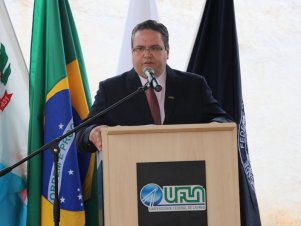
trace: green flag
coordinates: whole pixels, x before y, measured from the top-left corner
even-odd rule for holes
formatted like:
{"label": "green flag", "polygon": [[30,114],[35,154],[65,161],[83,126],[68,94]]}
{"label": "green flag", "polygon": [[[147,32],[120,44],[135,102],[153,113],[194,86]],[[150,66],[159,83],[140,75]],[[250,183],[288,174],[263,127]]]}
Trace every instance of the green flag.
{"label": "green flag", "polygon": [[[35,0],[34,11],[32,37],[30,71],[30,114],[29,137],[29,153],[33,152],[42,146],[72,129],[82,121],[88,114],[91,103],[89,90],[84,63],[82,56],[79,40],[69,4],[67,0]],[[60,226],[77,226],[81,225],[98,226],[97,183],[96,179],[95,154],[81,154],[76,151],[74,133],[59,142],[60,151],[59,156],[59,182],[60,222]],[[27,225],[33,226],[46,225],[53,225],[54,178],[53,165],[53,156],[51,150],[45,150],[42,155],[36,157],[29,162],[28,171],[28,212]]]}

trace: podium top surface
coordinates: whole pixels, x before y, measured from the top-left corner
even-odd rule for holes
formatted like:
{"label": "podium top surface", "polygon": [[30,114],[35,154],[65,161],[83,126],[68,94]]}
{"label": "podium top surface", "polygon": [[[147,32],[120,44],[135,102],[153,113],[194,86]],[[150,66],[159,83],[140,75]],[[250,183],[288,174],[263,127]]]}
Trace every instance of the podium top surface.
{"label": "podium top surface", "polygon": [[237,128],[235,123],[220,123],[212,122],[214,123],[196,124],[185,124],[163,125],[152,125],[130,126],[120,126],[108,127],[104,128],[104,132],[108,134],[113,134],[134,133],[155,133],[176,132],[180,131],[184,132],[199,131],[231,131]]}

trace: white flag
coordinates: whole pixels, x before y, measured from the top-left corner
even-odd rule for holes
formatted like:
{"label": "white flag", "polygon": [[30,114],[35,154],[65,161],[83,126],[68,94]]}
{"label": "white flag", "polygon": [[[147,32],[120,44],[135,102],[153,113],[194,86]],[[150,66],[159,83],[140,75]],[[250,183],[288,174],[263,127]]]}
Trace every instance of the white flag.
{"label": "white flag", "polygon": [[133,28],[139,23],[149,19],[156,20],[158,20],[158,14],[155,0],[130,0],[128,11],[122,43],[117,72],[117,74],[119,74],[129,70],[132,68],[131,53],[131,33]]}
{"label": "white flag", "polygon": [[[27,154],[28,133],[29,115],[29,80],[28,71],[25,63],[15,34],[3,0],[0,0],[0,141],[0,169],[10,166],[26,156]],[[1,225],[7,225],[16,226],[25,225],[26,221],[26,207],[24,204],[24,200],[26,192],[24,192],[26,180],[26,164],[22,164],[11,172],[5,175],[0,178],[0,213]]]}

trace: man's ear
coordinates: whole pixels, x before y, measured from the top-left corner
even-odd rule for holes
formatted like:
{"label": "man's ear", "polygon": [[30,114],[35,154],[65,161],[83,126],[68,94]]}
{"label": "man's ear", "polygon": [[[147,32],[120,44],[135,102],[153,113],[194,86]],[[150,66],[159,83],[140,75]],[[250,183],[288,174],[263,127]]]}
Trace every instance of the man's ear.
{"label": "man's ear", "polygon": [[169,48],[166,48],[167,56],[167,58],[165,59],[169,59]]}

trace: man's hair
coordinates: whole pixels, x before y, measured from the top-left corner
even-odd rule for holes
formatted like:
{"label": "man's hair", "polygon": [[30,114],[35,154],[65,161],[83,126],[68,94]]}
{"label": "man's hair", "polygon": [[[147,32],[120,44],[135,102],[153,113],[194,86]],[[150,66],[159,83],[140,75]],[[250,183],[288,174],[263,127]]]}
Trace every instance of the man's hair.
{"label": "man's hair", "polygon": [[158,21],[152,20],[147,20],[143,22],[136,25],[132,31],[131,40],[131,45],[133,49],[133,43],[134,37],[137,31],[148,29],[156,31],[160,33],[161,34],[165,49],[168,48],[169,48],[169,34],[167,28],[161,23],[156,22]]}

